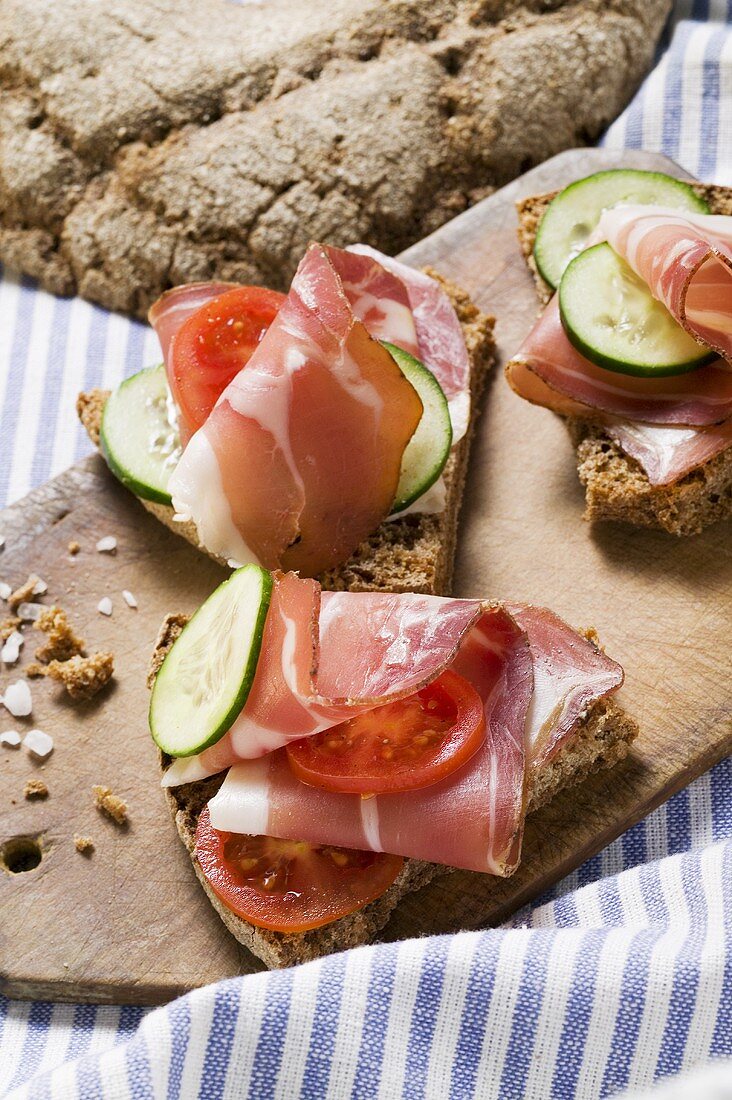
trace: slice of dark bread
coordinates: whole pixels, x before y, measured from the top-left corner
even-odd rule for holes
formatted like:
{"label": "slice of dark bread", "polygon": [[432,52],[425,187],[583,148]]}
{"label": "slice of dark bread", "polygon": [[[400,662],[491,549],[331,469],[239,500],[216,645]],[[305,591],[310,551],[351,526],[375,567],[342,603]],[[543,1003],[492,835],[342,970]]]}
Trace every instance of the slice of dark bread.
{"label": "slice of dark bread", "polygon": [[[712,523],[732,517],[732,447],[715,456],[708,463],[669,486],[652,486],[639,463],[628,455],[597,425],[571,418],[564,418],[576,449],[579,476],[586,493],[585,518],[590,521],[624,521],[635,525],[659,528],[678,536],[697,534]],[[517,204],[519,223],[518,235],[522,251],[533,273],[540,302],[547,304],[553,291],[539,274],[533,256],[533,248],[538,226],[548,205],[558,191],[528,197]],[[732,215],[732,188],[692,182],[693,189],[707,201],[713,213]]]}
{"label": "slice of dark bread", "polygon": [[[464,291],[432,270],[425,269],[445,287],[455,309],[463,329],[471,365],[471,418],[468,432],[453,449],[444,472],[448,503],[440,514],[415,514],[383,523],[356,551],[346,563],[322,575],[319,579],[325,588],[330,590],[411,592],[446,594],[451,587],[459,513],[466,475],[471,442],[480,409],[480,398],[488,373],[495,362],[494,319],[480,312]],[[78,395],[77,412],[91,440],[98,446],[103,410],[110,391],[94,390]],[[194,524],[174,522],[172,507],[141,499],[143,506],[173,531],[201,549]]]}
{"label": "slice of dark bread", "polygon": [[[255,927],[234,914],[221,903],[208,884],[195,858],[195,832],[199,813],[223,782],[224,772],[208,779],[164,790],[180,837],[189,853],[197,876],[222,921],[235,938],[272,968],[289,966],[370,942],[384,926],[402,897],[426,884],[436,876],[452,872],[452,868],[408,858],[399,876],[387,892],[369,905],[322,928],[298,934],[283,934]],[[548,765],[531,771],[528,778],[528,811],[532,812],[546,804],[562,789],[576,784],[593,772],[614,765],[624,758],[638,731],[637,724],[611,699],[597,701],[579,721],[572,736],[563,749]],[[148,681],[150,687],[163,661],[188,619],[181,615],[168,615],[163,623],[151,659]],[[171,761],[162,752],[159,759],[164,770]],[[594,641],[594,631],[587,635]]]}

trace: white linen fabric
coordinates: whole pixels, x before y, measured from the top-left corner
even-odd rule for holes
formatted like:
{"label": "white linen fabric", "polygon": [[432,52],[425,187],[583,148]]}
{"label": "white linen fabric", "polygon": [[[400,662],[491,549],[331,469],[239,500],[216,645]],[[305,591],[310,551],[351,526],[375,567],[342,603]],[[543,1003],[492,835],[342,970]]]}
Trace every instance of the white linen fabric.
{"label": "white linen fabric", "polygon": [[[501,929],[363,948],[297,968],[219,983],[157,1010],[12,1002],[0,997],[0,1095],[17,1098],[320,1097],[593,1099],[638,1090],[732,1052],[732,765],[727,760],[684,790]],[[90,450],[72,410],[77,391],[97,385],[108,387],[159,357],[155,337],[146,327],[76,300],[57,299],[7,272],[0,282],[0,505],[16,499]],[[679,1],[658,63],[627,111],[608,130],[606,145],[661,149],[703,179],[732,184],[732,1]],[[729,1096],[732,1069],[721,1061],[698,1078],[680,1079],[653,1096]]]}

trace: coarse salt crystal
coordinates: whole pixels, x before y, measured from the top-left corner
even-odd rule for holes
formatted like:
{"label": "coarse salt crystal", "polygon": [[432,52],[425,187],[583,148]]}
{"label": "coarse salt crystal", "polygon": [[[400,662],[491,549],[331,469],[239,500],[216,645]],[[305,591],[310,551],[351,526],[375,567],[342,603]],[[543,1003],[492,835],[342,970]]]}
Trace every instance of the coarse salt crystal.
{"label": "coarse salt crystal", "polygon": [[19,605],[16,613],[21,620],[28,621],[37,621],[40,617],[44,610],[43,605],[33,602],[24,602]]}
{"label": "coarse salt crystal", "polygon": [[117,546],[117,539],[111,536],[105,536],[96,543],[96,550],[101,553],[115,553]]}
{"label": "coarse salt crystal", "polygon": [[48,757],[53,750],[54,746],[53,738],[42,730],[38,729],[31,729],[23,739],[22,745],[35,756],[41,759]]}
{"label": "coarse salt crystal", "polygon": [[25,680],[18,680],[7,687],[2,700],[6,708],[14,717],[28,716],[32,710],[32,701],[30,689]]}
{"label": "coarse salt crystal", "polygon": [[20,735],[17,731],[10,729],[0,733],[0,744],[9,747],[18,747],[22,741]]}
{"label": "coarse salt crystal", "polygon": [[8,599],[12,593],[12,589],[10,585],[4,582],[0,582],[0,598],[4,600]]}
{"label": "coarse salt crystal", "polygon": [[4,549],[5,543],[5,537],[1,535],[0,536],[0,550]]}
{"label": "coarse salt crystal", "polygon": [[48,585],[43,579],[39,578],[35,584],[32,590],[32,595],[41,595],[45,594],[48,590]]}
{"label": "coarse salt crystal", "polygon": [[123,590],[122,594],[125,601],[130,608],[136,609],[138,605],[137,601],[133,593],[128,590]]}
{"label": "coarse salt crystal", "polygon": [[6,640],[0,652],[0,660],[6,664],[13,664],[18,660],[20,653],[20,649],[24,641],[23,635],[14,630]]}
{"label": "coarse salt crystal", "polygon": [[106,616],[112,616],[112,600],[108,597],[104,597],[98,602],[97,608],[98,612]]}

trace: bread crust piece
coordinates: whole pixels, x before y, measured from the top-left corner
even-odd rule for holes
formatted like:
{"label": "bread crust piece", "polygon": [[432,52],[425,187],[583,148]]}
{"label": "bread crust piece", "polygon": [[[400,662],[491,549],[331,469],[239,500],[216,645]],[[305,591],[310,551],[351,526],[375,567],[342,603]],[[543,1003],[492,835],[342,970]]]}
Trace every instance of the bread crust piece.
{"label": "bread crust piece", "polygon": [[[225,772],[204,780],[164,790],[179,835],[191,858],[196,875],[222,921],[235,938],[271,968],[286,967],[370,942],[386,924],[391,913],[405,895],[424,886],[437,876],[451,873],[454,868],[408,858],[396,881],[380,898],[361,909],[319,929],[297,934],[285,934],[257,928],[231,912],[214,894],[195,857],[195,831],[199,813],[222,784]],[[624,759],[638,731],[636,723],[611,699],[597,701],[578,722],[572,738],[546,766],[529,773],[527,793],[529,814],[547,803],[560,791],[581,781],[595,771],[613,766]],[[150,688],[166,655],[186,623],[187,616],[169,615],[163,622],[151,659],[148,681]],[[160,762],[163,769],[170,763],[170,758],[160,752]],[[594,641],[594,631],[587,634]]]}
{"label": "bread crust piece", "polygon": [[[480,400],[487,376],[495,362],[494,318],[480,312],[463,290],[428,267],[425,272],[440,282],[448,294],[462,326],[470,361],[471,420],[467,433],[453,449],[444,471],[447,494],[444,512],[437,514],[415,514],[383,523],[355,552],[346,563],[325,573],[319,578],[324,588],[331,590],[407,592],[445,595],[451,588],[459,516],[472,438],[480,411]],[[94,390],[78,395],[77,412],[92,442],[99,447],[102,412],[110,391]],[[173,509],[166,505],[141,499],[141,504],[171,530],[206,552],[199,542],[194,524],[174,522]]]}
{"label": "bread crust piece", "polygon": [[[712,523],[732,517],[732,446],[672,485],[653,486],[639,463],[625,453],[598,425],[574,418],[563,418],[576,449],[579,477],[585,488],[585,519],[589,521],[619,521],[646,527],[659,528],[679,537],[697,534]],[[519,223],[518,235],[521,249],[534,276],[538,297],[544,306],[554,293],[539,274],[533,256],[533,248],[539,224],[548,205],[558,192],[553,192],[528,197],[517,204]],[[695,192],[707,201],[713,213],[732,215],[732,189],[719,186],[688,181]]]}

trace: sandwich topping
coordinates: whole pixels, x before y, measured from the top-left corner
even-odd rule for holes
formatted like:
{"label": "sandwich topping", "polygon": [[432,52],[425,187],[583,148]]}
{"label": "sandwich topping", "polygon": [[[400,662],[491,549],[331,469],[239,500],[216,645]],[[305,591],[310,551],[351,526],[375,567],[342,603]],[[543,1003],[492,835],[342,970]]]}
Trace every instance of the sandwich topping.
{"label": "sandwich topping", "polygon": [[287,296],[261,288],[214,282],[175,288],[162,296],[149,311],[166,363],[128,379],[106,402],[100,444],[114,473],[140,497],[174,506],[178,520],[191,521],[204,548],[236,566],[251,563],[316,575],[345,561],[384,520],[406,512],[443,510],[445,493],[441,475],[454,443],[466,433],[470,410],[470,367],[463,331],[448,296],[435,280],[360,245],[348,250],[312,244],[302,259]]}
{"label": "sandwich topping", "polygon": [[[535,254],[540,271],[549,271],[558,290],[506,369],[508,380],[519,395],[568,417],[601,424],[609,437],[641,465],[652,485],[670,485],[732,445],[732,217],[709,214],[705,204],[688,186],[655,173],[604,172],[567,188],[550,203],[537,233]],[[578,224],[584,216],[582,242],[568,252],[568,224]]]}
{"label": "sandwich topping", "polygon": [[[251,891],[266,892],[261,875],[281,884],[290,872],[301,882],[303,857],[319,878],[335,851],[352,880],[353,853],[389,854],[389,874],[399,874],[393,857],[408,857],[499,875],[509,875],[518,867],[530,777],[562,750],[594,703],[614,693],[623,681],[622,668],[546,609],[410,594],[322,592],[317,582],[276,572],[256,658],[256,669],[238,715],[231,718],[230,690],[219,708],[209,706],[214,740],[199,754],[178,756],[163,776],[166,787],[191,782],[226,770],[226,777],[199,822],[200,865],[214,891],[239,914],[266,927],[293,928],[277,906],[265,913],[251,902]],[[227,585],[255,594],[262,591],[261,569],[250,564],[233,575],[185,627],[167,655],[153,687],[150,730],[169,753],[167,714],[213,660],[228,651],[237,669],[251,668],[251,652],[243,653],[239,636],[228,648],[221,632],[207,649],[198,643],[208,604],[218,604]],[[298,929],[325,922],[316,904],[311,925],[293,901]],[[387,864],[365,860],[369,876],[386,874]],[[217,683],[242,683],[243,675],[217,675]],[[228,708],[230,727],[224,731],[217,715]]]}
{"label": "sandwich topping", "polygon": [[313,244],[300,264],[286,302],[248,364],[224,391],[209,417],[187,446],[169,484],[176,512],[194,520],[204,545],[218,555],[239,564],[254,560],[268,568],[287,567],[314,575],[345,560],[391,511],[399,480],[402,456],[422,416],[423,404],[387,349],[370,335],[354,313],[326,251]]}

